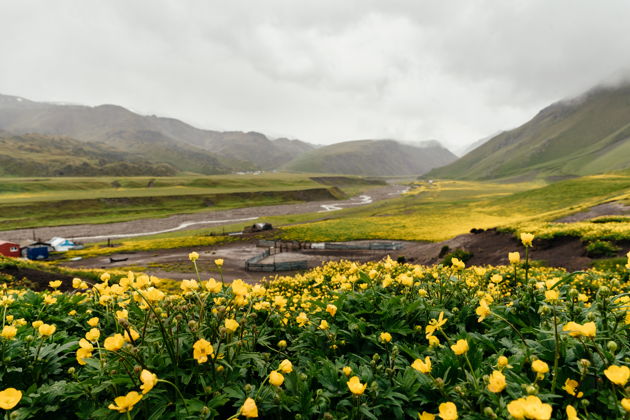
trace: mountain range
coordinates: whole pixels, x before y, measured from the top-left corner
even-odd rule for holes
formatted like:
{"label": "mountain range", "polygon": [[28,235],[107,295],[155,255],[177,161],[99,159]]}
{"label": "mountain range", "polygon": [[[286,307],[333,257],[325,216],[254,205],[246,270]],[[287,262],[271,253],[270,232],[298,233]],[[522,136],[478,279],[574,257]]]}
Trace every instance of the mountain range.
{"label": "mountain range", "polygon": [[518,128],[500,133],[452,163],[429,172],[426,177],[481,180],[490,179],[523,179],[544,178],[551,180],[609,172],[630,167],[630,83],[616,86],[599,86],[575,98],[557,102],[543,109],[533,118]]}
{"label": "mountain range", "polygon": [[[99,168],[104,168],[101,174],[114,175],[117,170],[137,166],[131,173],[118,173],[118,175],[162,175],[183,172],[210,174],[263,170],[284,170],[372,175],[384,175],[421,174],[439,165],[451,162],[456,157],[437,144],[402,145],[392,141],[367,141],[357,148],[357,142],[345,142],[338,145],[320,147],[298,140],[284,138],[272,139],[258,132],[229,131],[225,132],[200,129],[173,118],[140,115],[117,105],[86,106],[38,102],[15,96],[0,95],[0,140],[3,146],[0,150],[0,174],[18,176],[99,175]],[[330,161],[323,165],[320,156],[324,156]],[[344,157],[333,157],[338,150]],[[307,162],[312,158],[314,163]]]}

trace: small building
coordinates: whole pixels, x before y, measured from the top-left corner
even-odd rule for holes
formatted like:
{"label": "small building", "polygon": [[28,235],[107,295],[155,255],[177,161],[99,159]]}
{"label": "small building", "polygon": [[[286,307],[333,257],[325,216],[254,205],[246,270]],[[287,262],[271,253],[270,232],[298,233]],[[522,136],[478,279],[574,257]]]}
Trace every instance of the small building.
{"label": "small building", "polygon": [[19,257],[21,256],[20,251],[20,245],[17,243],[5,241],[0,241],[0,255],[6,256],[9,257]]}
{"label": "small building", "polygon": [[49,253],[52,249],[51,245],[47,243],[41,242],[34,242],[22,248],[21,252],[23,257],[32,260],[44,260],[49,258]]}
{"label": "small building", "polygon": [[53,249],[58,252],[65,252],[71,250],[82,249],[84,245],[77,244],[69,239],[58,237],[53,237],[49,242]]}

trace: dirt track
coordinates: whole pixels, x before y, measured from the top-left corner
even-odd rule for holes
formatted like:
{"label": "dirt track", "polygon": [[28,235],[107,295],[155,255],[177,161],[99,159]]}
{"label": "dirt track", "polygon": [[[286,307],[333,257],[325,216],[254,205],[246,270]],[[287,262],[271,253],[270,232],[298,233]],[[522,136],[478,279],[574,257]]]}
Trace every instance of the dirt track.
{"label": "dirt track", "polygon": [[308,202],[304,203],[268,206],[252,207],[197,213],[175,215],[163,218],[142,219],[133,221],[104,224],[87,224],[12,230],[0,232],[2,239],[23,244],[29,243],[34,236],[46,240],[56,236],[76,239],[84,243],[104,241],[109,237],[118,238],[149,235],[165,231],[188,230],[225,225],[272,216],[308,213],[322,211],[322,218],[328,212],[343,208],[366,204],[390,198],[401,193],[403,188],[397,185],[391,185],[373,189],[366,193],[368,200],[363,196],[341,201]]}

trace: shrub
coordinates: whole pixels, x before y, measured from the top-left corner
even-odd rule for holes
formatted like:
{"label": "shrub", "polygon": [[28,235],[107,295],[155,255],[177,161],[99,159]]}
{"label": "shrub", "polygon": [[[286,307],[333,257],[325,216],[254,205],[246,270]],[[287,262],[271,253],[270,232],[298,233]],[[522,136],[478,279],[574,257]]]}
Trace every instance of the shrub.
{"label": "shrub", "polygon": [[462,249],[457,249],[445,255],[441,262],[442,265],[447,266],[452,266],[452,258],[456,258],[464,262],[468,261],[473,257],[472,253]]}
{"label": "shrub", "polygon": [[620,248],[614,244],[608,241],[597,240],[591,242],[587,244],[586,248],[586,252],[589,257],[594,258],[611,257],[616,255]]}

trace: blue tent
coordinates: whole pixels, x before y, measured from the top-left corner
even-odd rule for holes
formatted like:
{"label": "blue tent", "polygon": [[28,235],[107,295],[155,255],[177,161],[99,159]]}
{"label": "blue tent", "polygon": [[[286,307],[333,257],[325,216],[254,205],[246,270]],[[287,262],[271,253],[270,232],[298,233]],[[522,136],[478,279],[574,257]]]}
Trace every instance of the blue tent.
{"label": "blue tent", "polygon": [[47,246],[27,246],[26,249],[26,258],[33,260],[41,260],[48,259],[49,255],[49,251]]}

